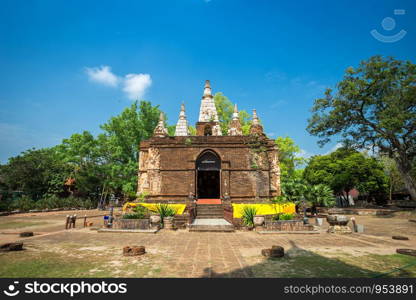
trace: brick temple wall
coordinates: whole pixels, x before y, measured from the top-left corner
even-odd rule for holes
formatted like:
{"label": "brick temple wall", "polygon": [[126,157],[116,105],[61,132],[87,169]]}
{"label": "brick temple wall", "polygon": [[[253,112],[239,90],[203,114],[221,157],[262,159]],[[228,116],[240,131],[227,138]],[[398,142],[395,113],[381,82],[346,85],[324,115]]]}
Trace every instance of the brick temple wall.
{"label": "brick temple wall", "polygon": [[280,171],[276,147],[273,140],[265,139],[262,143],[262,147],[258,149],[252,144],[252,139],[248,136],[183,136],[179,137],[152,138],[141,143],[140,150],[138,188],[138,194],[145,192],[149,194],[149,201],[186,202],[190,192],[196,195],[196,159],[206,150],[213,150],[221,158],[221,198],[227,193],[233,202],[249,202],[265,200],[280,194]]}

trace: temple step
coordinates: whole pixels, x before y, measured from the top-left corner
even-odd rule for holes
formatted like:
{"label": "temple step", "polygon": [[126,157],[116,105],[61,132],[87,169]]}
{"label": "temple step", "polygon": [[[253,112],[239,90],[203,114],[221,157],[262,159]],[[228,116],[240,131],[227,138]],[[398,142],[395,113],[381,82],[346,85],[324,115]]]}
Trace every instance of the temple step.
{"label": "temple step", "polygon": [[195,219],[192,224],[189,225],[189,231],[194,232],[234,232],[234,226],[225,220],[221,218],[215,218],[205,219],[201,218],[203,219]]}
{"label": "temple step", "polygon": [[222,219],[224,215],[224,213],[222,205],[205,204],[203,205],[197,205],[197,209],[196,214],[197,212],[196,218],[199,219]]}

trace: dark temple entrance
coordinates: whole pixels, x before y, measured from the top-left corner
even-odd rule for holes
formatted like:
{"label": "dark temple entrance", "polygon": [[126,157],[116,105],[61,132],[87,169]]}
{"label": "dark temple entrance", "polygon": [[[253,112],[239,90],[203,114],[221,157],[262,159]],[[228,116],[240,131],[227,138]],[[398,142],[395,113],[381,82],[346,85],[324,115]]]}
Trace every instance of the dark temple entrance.
{"label": "dark temple entrance", "polygon": [[197,180],[197,199],[220,199],[220,168],[221,164],[220,159],[214,152],[210,151],[206,151],[200,156],[196,162]]}

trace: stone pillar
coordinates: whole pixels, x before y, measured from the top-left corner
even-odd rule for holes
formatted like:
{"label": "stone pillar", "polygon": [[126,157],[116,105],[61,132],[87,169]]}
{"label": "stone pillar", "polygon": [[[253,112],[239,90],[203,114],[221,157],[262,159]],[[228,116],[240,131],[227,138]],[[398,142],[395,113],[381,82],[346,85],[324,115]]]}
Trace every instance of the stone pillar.
{"label": "stone pillar", "polygon": [[138,176],[138,181],[137,196],[143,193],[148,193],[149,191],[149,186],[147,168],[148,155],[148,151],[146,150],[141,150],[139,153],[139,157]]}
{"label": "stone pillar", "polygon": [[158,195],[162,192],[161,191],[162,180],[160,172],[160,152],[159,148],[151,147],[148,150],[148,161],[147,168],[148,174],[149,190],[149,194],[152,195]]}
{"label": "stone pillar", "polygon": [[280,196],[281,194],[280,177],[280,168],[278,156],[278,149],[277,145],[274,145],[271,151],[268,151],[268,157],[270,168],[269,174],[270,178],[270,196],[273,197]]}

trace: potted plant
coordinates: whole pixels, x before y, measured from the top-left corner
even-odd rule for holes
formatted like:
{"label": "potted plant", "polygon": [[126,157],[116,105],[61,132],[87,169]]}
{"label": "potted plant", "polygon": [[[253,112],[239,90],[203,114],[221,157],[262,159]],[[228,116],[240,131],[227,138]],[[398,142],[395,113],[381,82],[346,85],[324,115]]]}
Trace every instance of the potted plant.
{"label": "potted plant", "polygon": [[174,229],[173,222],[174,217],[176,213],[175,209],[174,209],[170,206],[167,204],[158,204],[156,207],[156,209],[160,217],[163,227],[163,228],[168,229]]}
{"label": "potted plant", "polygon": [[254,219],[256,215],[257,211],[257,210],[255,207],[251,206],[244,206],[242,212],[242,221],[248,230],[252,230],[254,227]]}

